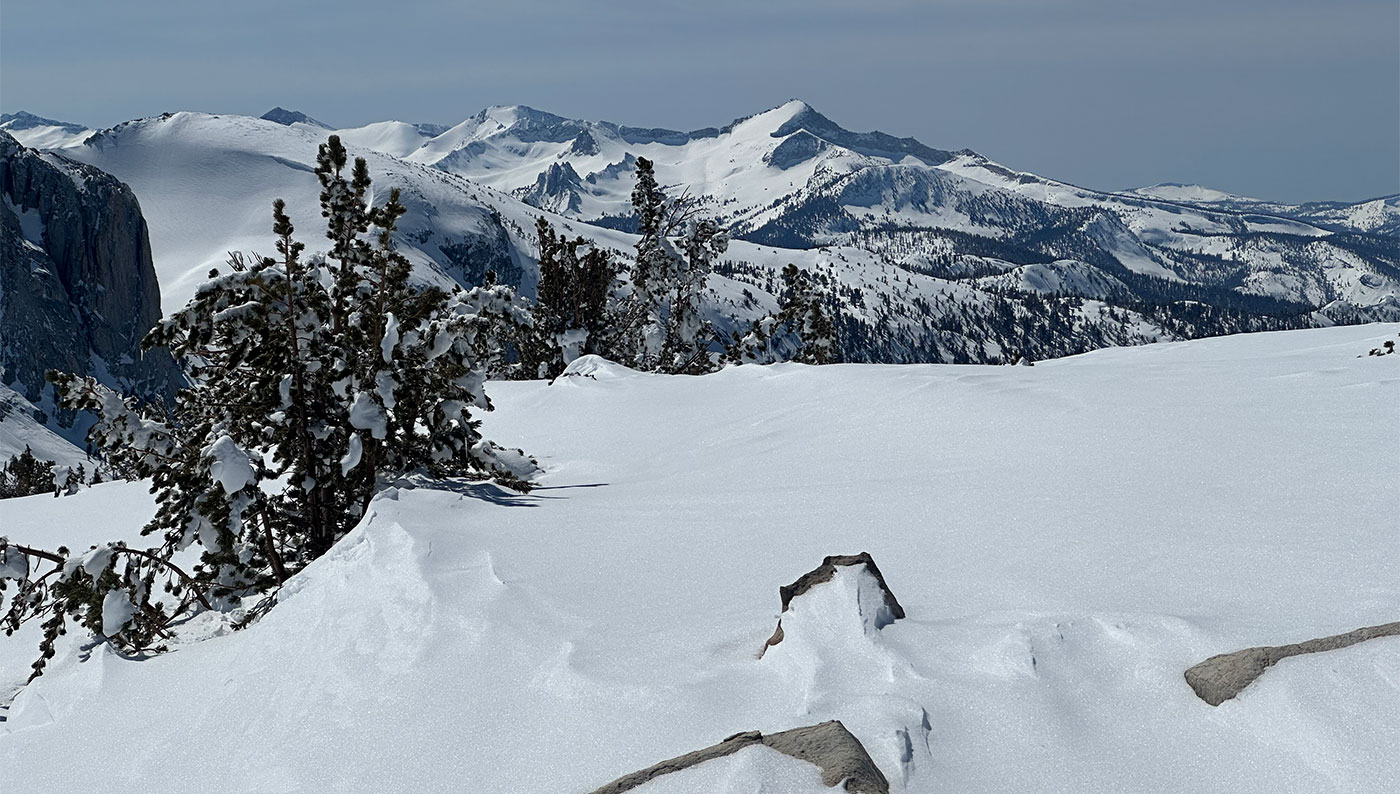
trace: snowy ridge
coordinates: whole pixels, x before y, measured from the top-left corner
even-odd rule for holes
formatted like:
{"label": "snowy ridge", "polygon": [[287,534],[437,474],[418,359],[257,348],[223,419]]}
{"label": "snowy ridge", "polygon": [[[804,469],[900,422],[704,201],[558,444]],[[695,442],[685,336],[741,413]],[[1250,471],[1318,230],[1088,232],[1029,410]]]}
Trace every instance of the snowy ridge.
{"label": "snowy ridge", "polygon": [[1400,195],[1392,195],[1359,202],[1314,202],[1295,204],[1268,201],[1214,190],[1197,185],[1182,185],[1174,183],[1162,184],[1131,190],[1130,194],[1166,200],[1185,205],[1282,216],[1334,229],[1396,236],[1400,236]]}
{"label": "snowy ridge", "polygon": [[94,131],[82,125],[39,117],[23,111],[12,114],[0,114],[0,130],[7,132],[23,145],[32,148],[59,148],[78,144]]}
{"label": "snowy ridge", "polygon": [[[1024,367],[744,365],[701,378],[633,375],[492,384],[487,434],[538,455],[549,471],[529,497],[462,482],[386,492],[358,528],[284,590],[280,604],[245,632],[205,624],[178,651],[139,663],[65,644],[44,677],[20,691],[0,729],[0,766],[17,792],[65,791],[73,779],[137,780],[142,791],[383,790],[385,785],[425,791],[583,792],[745,729],[769,733],[838,718],[861,740],[897,794],[955,791],[1384,791],[1400,773],[1391,739],[1400,729],[1393,670],[1400,640],[1386,637],[1319,657],[1286,660],[1232,701],[1212,709],[1193,694],[1182,671],[1213,654],[1394,620],[1394,494],[1375,485],[1400,478],[1392,443],[1400,357],[1365,357],[1400,325],[1258,334],[1111,350]],[[153,507],[143,484],[101,486],[72,497],[0,501],[0,522],[16,542],[81,545],[137,530]],[[783,643],[754,658],[778,615],[774,592],[831,551],[869,549],[908,615],[877,629],[863,617],[870,582],[854,569],[792,601]],[[810,794],[810,770],[751,752],[658,792],[753,792],[756,780]],[[0,644],[0,687],[24,678],[35,645],[34,625]],[[170,753],[192,734],[237,753]]]}
{"label": "snowy ridge", "polygon": [[[64,156],[99,166],[133,186],[147,218],[165,311],[181,307],[212,269],[223,266],[229,251],[271,252],[270,207],[274,198],[283,197],[300,237],[313,252],[323,247],[313,157],[325,131],[239,116],[180,113],[130,122],[92,136],[84,145],[61,150]],[[990,295],[974,284],[945,280],[918,265],[911,271],[889,263],[887,254],[853,246],[801,250],[737,241],[730,247],[722,273],[711,278],[706,312],[722,333],[745,329],[751,320],[776,307],[777,273],[790,262],[828,278],[849,321],[870,328],[879,339],[853,338],[850,356],[859,360],[981,360],[1032,347],[1037,357],[1070,353],[1104,343],[1136,343],[1174,337],[1173,333],[1132,312],[1127,324],[1107,315],[1103,305],[1076,309],[1065,336],[1045,342],[1018,338],[1009,330],[990,329],[986,318],[993,303],[1010,303],[1015,314],[1025,314],[1019,298]],[[545,215],[566,235],[582,235],[628,259],[635,243],[633,235],[542,210],[460,176],[364,148],[351,151],[368,157],[377,200],[383,201],[389,187],[400,187],[409,213],[401,223],[396,244],[415,264],[420,282],[479,284],[488,268],[532,296],[536,277],[533,232],[536,216]],[[619,171],[615,179],[631,190],[631,171]]]}

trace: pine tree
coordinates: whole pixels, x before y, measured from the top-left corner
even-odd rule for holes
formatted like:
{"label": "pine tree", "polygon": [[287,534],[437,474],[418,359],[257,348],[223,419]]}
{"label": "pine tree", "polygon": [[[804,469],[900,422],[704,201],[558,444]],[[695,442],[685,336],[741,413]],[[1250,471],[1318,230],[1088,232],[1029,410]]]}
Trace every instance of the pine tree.
{"label": "pine tree", "polygon": [[27,444],[24,451],[7,462],[0,472],[0,498],[10,498],[56,492],[54,477],[54,462],[38,459]]}
{"label": "pine tree", "polygon": [[613,335],[610,302],[618,272],[608,252],[594,245],[579,253],[588,243],[581,236],[571,240],[561,238],[544,218],[540,216],[536,224],[540,278],[536,301],[532,310],[533,326],[525,331],[520,342],[521,374],[527,378],[556,378],[575,358],[585,354],[610,354]]}
{"label": "pine tree", "polygon": [[[715,258],[727,248],[728,235],[712,220],[699,218],[699,204],[686,196],[672,202],[657,183],[652,162],[640,157],[636,163],[637,183],[631,196],[639,231],[632,274],[634,311],[628,314],[624,326],[636,325],[639,329],[629,341],[632,363],[642,369],[673,373],[696,373],[710,370],[712,364],[706,348],[712,334],[701,314],[703,292]],[[677,237],[682,250],[670,238]]]}
{"label": "pine tree", "polygon": [[811,274],[789,263],[782,272],[786,298],[778,317],[779,321],[791,327],[801,340],[799,349],[793,360],[803,363],[822,365],[840,361],[840,348],[835,324],[826,307],[826,295],[816,284]]}
{"label": "pine tree", "polygon": [[741,337],[736,331],[723,356],[727,363],[770,363],[787,359],[810,364],[826,364],[841,361],[841,350],[836,322],[828,310],[828,297],[809,273],[789,263],[781,272],[783,300],[777,313],[766,315],[754,321],[747,333]]}
{"label": "pine tree", "polygon": [[[45,638],[36,676],[65,619],[73,619],[131,651],[151,648],[173,617],[195,606],[220,609],[269,591],[325,552],[358,523],[376,490],[409,475],[490,478],[523,490],[536,467],[527,456],[483,440],[473,409],[490,410],[484,390],[486,370],[502,356],[502,338],[530,322],[525,305],[505,286],[448,291],[412,286],[410,264],[393,246],[394,227],[404,211],[396,189],[379,208],[367,202],[370,179],[364,159],[356,159],[346,179],[347,154],[336,135],[320,148],[316,172],[331,247],[326,256],[305,261],[281,199],[272,205],[277,258],[231,257],[229,271],[203,284],[189,304],[154,328],[144,343],[167,348],[186,368],[192,385],[178,394],[173,420],[125,400],[89,377],[50,373],[61,406],[98,415],[89,437],[117,469],[151,480],[158,512],[142,533],[161,535],[161,545],[144,551],[110,543],[82,555],[82,564],[68,564],[69,555],[24,548],[20,553],[56,564],[62,576],[20,581],[27,597],[13,600],[5,620],[11,627],[43,615]],[[203,547],[199,564],[188,574],[171,563],[172,554],[193,544]],[[150,599],[159,578],[183,600],[170,613]]]}

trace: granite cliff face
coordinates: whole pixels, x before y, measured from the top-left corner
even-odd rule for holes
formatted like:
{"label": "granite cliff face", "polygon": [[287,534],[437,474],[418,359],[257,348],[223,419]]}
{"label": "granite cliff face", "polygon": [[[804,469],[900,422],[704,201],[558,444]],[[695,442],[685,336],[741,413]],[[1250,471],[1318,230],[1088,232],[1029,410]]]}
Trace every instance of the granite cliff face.
{"label": "granite cliff face", "polygon": [[93,374],[115,387],[147,396],[170,393],[176,380],[176,367],[161,350],[142,355],[139,341],[160,318],[160,300],[146,223],[134,193],[124,184],[101,170],[52,154],[30,150],[0,131],[0,380],[33,401],[38,401],[47,369]]}

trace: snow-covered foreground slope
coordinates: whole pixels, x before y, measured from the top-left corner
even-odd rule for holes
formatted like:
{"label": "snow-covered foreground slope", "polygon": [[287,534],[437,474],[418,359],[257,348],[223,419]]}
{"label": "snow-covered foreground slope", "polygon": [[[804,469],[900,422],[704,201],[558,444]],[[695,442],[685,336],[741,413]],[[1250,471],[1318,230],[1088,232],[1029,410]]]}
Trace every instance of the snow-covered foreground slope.
{"label": "snow-covered foreground slope", "polygon": [[[487,435],[542,456],[542,488],[523,498],[483,485],[388,492],[364,524],[284,590],[282,602],[254,627],[138,663],[99,650],[79,665],[70,649],[15,700],[0,731],[5,791],[350,791],[586,792],[619,776],[745,730],[775,731],[839,718],[863,743],[896,792],[1387,791],[1400,776],[1400,638],[1282,662],[1236,699],[1212,709],[1190,692],[1182,671],[1210,655],[1253,645],[1290,642],[1400,618],[1400,454],[1400,357],[1358,357],[1400,329],[1376,325],[1242,336],[1097,352],[1029,367],[923,366],[739,367],[701,378],[646,376],[608,367],[554,383],[494,383]],[[106,485],[68,498],[0,502],[0,522],[14,541],[78,545],[140,526],[150,505],[139,486]],[[785,620],[789,638],[758,659],[779,610],[778,590],[831,555],[870,551],[909,616],[879,630],[843,618],[846,578],[818,587]],[[638,791],[697,792],[814,791],[812,769],[754,751]],[[0,683],[23,679],[33,635],[0,641]]]}

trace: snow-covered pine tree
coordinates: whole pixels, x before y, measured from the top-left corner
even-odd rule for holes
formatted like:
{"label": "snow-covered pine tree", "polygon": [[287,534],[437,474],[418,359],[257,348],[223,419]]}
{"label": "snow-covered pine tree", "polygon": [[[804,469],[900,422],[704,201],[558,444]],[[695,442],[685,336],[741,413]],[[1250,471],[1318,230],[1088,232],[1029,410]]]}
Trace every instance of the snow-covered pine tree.
{"label": "snow-covered pine tree", "polygon": [[588,243],[582,236],[571,240],[559,236],[546,219],[539,217],[536,224],[540,276],[537,298],[532,310],[533,326],[525,331],[519,345],[522,375],[527,378],[555,378],[577,357],[591,352],[610,356],[614,325],[610,316],[609,305],[618,271],[607,251],[594,245],[579,253]]}
{"label": "snow-covered pine tree", "polygon": [[840,362],[841,352],[835,324],[827,308],[827,297],[824,290],[819,287],[810,273],[789,263],[782,271],[782,276],[786,298],[778,316],[779,321],[789,326],[800,338],[800,346],[794,360],[803,363],[819,365]]}
{"label": "snow-covered pine tree", "polygon": [[683,266],[676,275],[666,330],[666,339],[661,358],[664,368],[672,373],[701,374],[714,368],[708,349],[709,342],[716,334],[702,316],[704,290],[715,259],[727,249],[728,235],[712,219],[698,218],[690,220],[681,242],[684,253]]}
{"label": "snow-covered pine tree", "polygon": [[54,490],[54,462],[38,459],[27,444],[23,452],[7,461],[0,469],[0,498],[9,498],[47,493]]}
{"label": "snow-covered pine tree", "polygon": [[[636,160],[637,183],[631,196],[638,223],[638,238],[632,275],[633,293],[640,330],[632,340],[633,364],[643,369],[673,373],[699,373],[713,368],[707,347],[711,335],[700,313],[703,291],[715,258],[727,248],[728,236],[714,221],[698,218],[698,203],[684,196],[676,202],[668,198],[656,181],[652,162],[643,157]],[[682,250],[678,250],[673,238],[677,238]]]}
{"label": "snow-covered pine tree", "polygon": [[[89,439],[120,469],[152,480],[158,511],[143,533],[161,533],[161,545],[143,550],[110,543],[78,556],[9,545],[6,555],[26,557],[20,590],[3,619],[10,630],[29,619],[43,618],[46,633],[35,676],[68,618],[130,651],[150,649],[165,633],[170,619],[194,606],[223,609],[272,588],[321,555],[358,522],[376,489],[411,474],[492,478],[522,490],[536,469],[529,457],[482,439],[472,409],[490,410],[484,387],[486,369],[501,355],[506,330],[530,322],[526,305],[504,286],[448,291],[411,286],[409,263],[393,249],[392,232],[403,210],[395,189],[380,208],[367,202],[370,180],[364,160],[356,159],[350,180],[342,176],[348,157],[338,138],[332,135],[317,157],[322,209],[332,246],[326,258],[302,262],[302,248],[280,199],[272,208],[278,258],[230,257],[230,270],[201,286],[190,303],[151,332],[145,344],[166,347],[186,366],[191,386],[179,393],[173,420],[165,421],[85,377],[51,372],[60,405],[98,415]],[[188,575],[170,562],[173,553],[197,543],[204,549],[198,566]],[[153,599],[158,578],[181,599],[170,611]],[[29,559],[54,566],[35,578]]]}
{"label": "snow-covered pine tree", "polygon": [[783,300],[776,314],[768,314],[754,321],[747,333],[741,337],[736,331],[723,356],[726,363],[771,363],[787,359],[810,364],[826,364],[840,361],[841,351],[836,325],[827,307],[827,296],[809,273],[790,264],[781,271]]}

